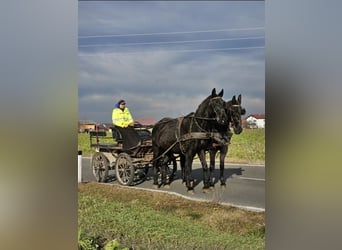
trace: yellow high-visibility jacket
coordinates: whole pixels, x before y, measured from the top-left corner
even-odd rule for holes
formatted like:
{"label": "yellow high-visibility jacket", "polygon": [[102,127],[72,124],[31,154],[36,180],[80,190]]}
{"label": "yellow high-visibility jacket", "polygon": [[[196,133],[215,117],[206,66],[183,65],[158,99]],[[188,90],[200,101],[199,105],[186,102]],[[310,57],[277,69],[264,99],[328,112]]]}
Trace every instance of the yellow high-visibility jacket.
{"label": "yellow high-visibility jacket", "polygon": [[112,121],[114,125],[121,127],[126,127],[129,125],[133,125],[134,123],[132,116],[128,108],[126,106],[123,111],[119,108],[114,108],[112,112]]}

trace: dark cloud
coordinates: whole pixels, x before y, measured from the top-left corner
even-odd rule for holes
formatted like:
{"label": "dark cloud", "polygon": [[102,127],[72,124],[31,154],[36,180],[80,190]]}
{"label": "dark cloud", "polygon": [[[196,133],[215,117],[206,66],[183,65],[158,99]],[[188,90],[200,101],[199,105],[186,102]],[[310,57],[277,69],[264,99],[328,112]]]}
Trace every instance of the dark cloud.
{"label": "dark cloud", "polygon": [[[79,115],[97,121],[110,121],[110,112],[115,102],[121,98],[125,99],[135,117],[151,117],[158,119],[167,116],[176,117],[194,111],[202,100],[209,95],[214,86],[217,90],[224,89],[225,93],[224,98],[229,99],[233,96],[242,93],[247,112],[258,113],[264,113],[264,49],[254,49],[243,51],[205,51],[205,49],[219,49],[229,44],[205,43],[189,43],[177,45],[169,44],[154,46],[101,46],[93,48],[79,47]],[[149,2],[145,5],[138,3],[128,3],[119,1],[94,5],[80,2],[79,15],[79,35],[134,34],[164,32],[205,30],[210,29],[263,26],[264,21],[263,4],[218,2],[214,3],[200,2],[176,2],[172,4],[165,2]],[[200,39],[193,34],[179,35],[171,39]],[[131,37],[127,36],[125,41],[141,43],[141,36]],[[116,41],[125,42],[119,37],[111,37],[111,42]],[[163,35],[157,38],[170,40],[172,36]],[[235,43],[234,47],[243,46]],[[79,43],[85,44],[82,38]],[[212,38],[214,34],[206,35]]]}

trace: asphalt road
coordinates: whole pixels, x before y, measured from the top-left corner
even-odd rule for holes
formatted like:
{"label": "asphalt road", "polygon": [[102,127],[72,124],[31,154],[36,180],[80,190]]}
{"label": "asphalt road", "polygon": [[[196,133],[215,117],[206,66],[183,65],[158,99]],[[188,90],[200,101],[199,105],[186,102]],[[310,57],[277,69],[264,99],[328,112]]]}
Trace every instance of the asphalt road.
{"label": "asphalt road", "polygon": [[[185,186],[181,183],[180,174],[180,170],[177,171],[176,177],[169,189],[161,188],[157,190],[153,188],[152,177],[152,169],[149,169],[146,180],[130,188],[136,188],[161,192],[171,193],[188,199],[197,200],[212,201],[227,205],[231,205],[254,211],[265,211],[265,167],[258,165],[230,164],[225,164],[226,189],[221,188],[219,182],[215,185],[215,190],[209,193],[203,193],[202,190],[203,184],[202,179],[202,169],[200,163],[194,160],[192,176],[195,178],[195,194],[188,194]],[[91,157],[82,157],[82,182],[95,181],[91,166]],[[218,164],[217,166],[214,175],[217,181],[219,175]],[[121,185],[114,179],[107,184],[116,185]],[[114,171],[112,171],[108,174],[114,175]]]}

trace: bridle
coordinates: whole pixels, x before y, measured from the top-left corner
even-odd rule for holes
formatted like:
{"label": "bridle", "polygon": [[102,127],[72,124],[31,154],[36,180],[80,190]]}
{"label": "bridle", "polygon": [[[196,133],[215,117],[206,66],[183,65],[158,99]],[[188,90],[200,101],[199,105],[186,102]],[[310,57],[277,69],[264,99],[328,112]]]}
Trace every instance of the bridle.
{"label": "bridle", "polygon": [[[198,122],[198,120],[212,121],[216,121],[217,119],[218,118],[202,117],[196,116],[196,112],[192,117],[192,119],[190,128],[191,130],[193,121],[202,132],[209,132],[202,128],[202,127]],[[216,117],[219,117],[219,112],[216,106],[214,105],[213,104],[213,100],[216,99],[221,99],[220,95],[215,97],[212,97],[209,101],[209,105],[213,110]]]}
{"label": "bridle", "polygon": [[[231,104],[233,105],[229,106],[229,121],[232,125],[234,127],[237,125],[235,124],[240,124],[241,122],[241,105],[239,104]],[[233,110],[232,108],[236,108],[239,110],[237,111]],[[239,116],[238,118],[236,117]],[[238,116],[237,114],[238,112]]]}
{"label": "bridle", "polygon": [[[218,96],[216,97],[211,98],[209,102],[209,106],[211,106],[214,112],[216,117],[217,117],[219,116],[219,112],[216,107],[217,106],[213,105],[213,100],[216,99],[221,99],[222,101],[222,98]],[[211,118],[214,119],[215,121],[215,118]]]}

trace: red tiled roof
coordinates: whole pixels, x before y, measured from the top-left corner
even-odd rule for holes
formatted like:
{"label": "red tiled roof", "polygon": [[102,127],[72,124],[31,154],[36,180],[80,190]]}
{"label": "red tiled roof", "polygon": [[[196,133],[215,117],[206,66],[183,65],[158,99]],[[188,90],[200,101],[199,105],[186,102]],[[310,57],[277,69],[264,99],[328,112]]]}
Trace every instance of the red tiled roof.
{"label": "red tiled roof", "polygon": [[265,114],[251,114],[247,117],[253,117],[257,119],[265,119]]}
{"label": "red tiled roof", "polygon": [[140,123],[140,124],[145,126],[148,125],[154,125],[156,122],[156,120],[152,118],[138,118],[133,120],[136,120],[134,121]]}

